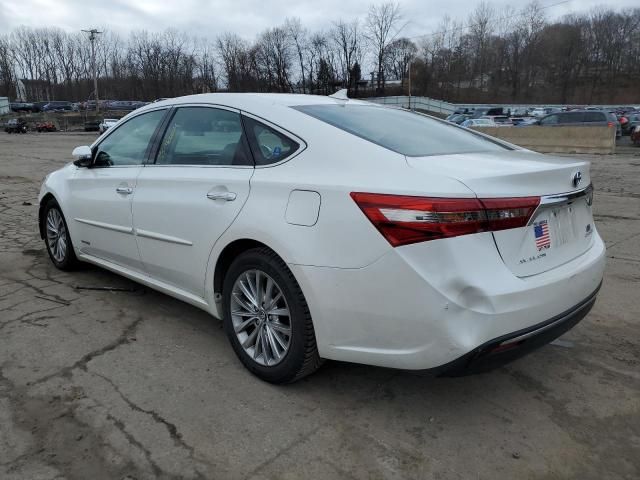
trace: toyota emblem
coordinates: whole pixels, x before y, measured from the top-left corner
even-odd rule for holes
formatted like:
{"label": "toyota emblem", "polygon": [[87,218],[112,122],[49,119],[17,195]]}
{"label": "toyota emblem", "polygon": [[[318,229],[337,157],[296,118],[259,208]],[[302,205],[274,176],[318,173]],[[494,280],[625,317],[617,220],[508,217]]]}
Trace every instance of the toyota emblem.
{"label": "toyota emblem", "polygon": [[574,188],[578,187],[582,180],[582,175],[580,171],[577,171],[573,176],[572,183]]}

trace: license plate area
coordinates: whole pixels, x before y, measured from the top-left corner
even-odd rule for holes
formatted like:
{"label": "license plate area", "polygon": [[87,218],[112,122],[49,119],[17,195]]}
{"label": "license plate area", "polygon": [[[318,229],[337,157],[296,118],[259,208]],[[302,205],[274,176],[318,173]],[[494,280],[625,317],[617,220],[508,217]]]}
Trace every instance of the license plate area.
{"label": "license plate area", "polygon": [[569,199],[562,203],[550,205],[543,205],[535,214],[528,226],[518,229],[512,229],[494,232],[494,238],[503,261],[517,276],[524,277],[533,275],[547,271],[568,262],[582,254],[592,245],[595,231],[590,204],[586,196]]}
{"label": "license plate area", "polygon": [[552,236],[551,247],[560,247],[575,242],[577,235],[575,218],[576,220],[576,213],[573,205],[567,205],[562,207],[552,209],[549,213],[549,223],[551,227],[551,234]]}

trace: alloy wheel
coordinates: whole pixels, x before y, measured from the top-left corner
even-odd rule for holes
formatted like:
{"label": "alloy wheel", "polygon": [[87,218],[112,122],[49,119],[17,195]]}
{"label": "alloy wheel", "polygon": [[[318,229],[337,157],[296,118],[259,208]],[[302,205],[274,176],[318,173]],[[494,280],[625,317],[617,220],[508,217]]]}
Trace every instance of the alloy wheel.
{"label": "alloy wheel", "polygon": [[291,344],[292,325],[290,313],[286,299],[281,288],[273,278],[261,270],[253,269],[244,272],[237,278],[232,288],[231,301],[231,318],[235,334],[244,351],[257,363],[264,366],[273,366],[281,362],[288,352]]}
{"label": "alloy wheel", "polygon": [[55,261],[60,263],[64,261],[67,253],[67,239],[65,223],[61,214],[56,208],[52,208],[47,212],[46,223],[46,233],[49,250]]}

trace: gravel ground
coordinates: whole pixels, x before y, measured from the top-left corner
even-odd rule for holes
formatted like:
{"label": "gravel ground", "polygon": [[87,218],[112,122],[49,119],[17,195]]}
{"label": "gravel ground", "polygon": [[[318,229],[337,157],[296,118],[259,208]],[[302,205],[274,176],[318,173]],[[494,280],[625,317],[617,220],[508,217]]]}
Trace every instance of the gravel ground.
{"label": "gravel ground", "polygon": [[[294,385],[278,387],[263,383],[246,372],[234,355],[217,320],[185,304],[92,266],[71,274],[57,271],[49,261],[37,232],[37,194],[44,175],[68,161],[73,146],[92,142],[92,134],[43,134],[7,135],[0,133],[0,479],[11,479],[284,478],[361,479],[477,479],[513,478],[639,479],[640,471],[640,148],[622,147],[615,156],[590,156],[596,188],[595,209],[597,226],[609,246],[606,276],[597,304],[587,318],[559,340],[502,369],[482,375],[450,379],[433,378],[419,374],[328,361],[316,374]],[[130,292],[78,291],[77,284],[130,288]]]}

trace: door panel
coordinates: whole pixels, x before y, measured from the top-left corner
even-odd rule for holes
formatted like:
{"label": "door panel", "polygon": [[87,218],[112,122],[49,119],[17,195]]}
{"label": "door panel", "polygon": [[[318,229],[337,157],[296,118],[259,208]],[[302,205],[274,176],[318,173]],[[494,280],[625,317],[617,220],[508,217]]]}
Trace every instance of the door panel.
{"label": "door panel", "polygon": [[[136,179],[142,168],[140,165],[131,167],[109,167],[105,168],[79,169],[70,181],[72,215],[74,224],[74,242],[81,252],[96,256],[138,270],[142,270],[133,231],[131,211],[131,199],[136,183]],[[131,193],[125,193],[124,189],[130,189]]]}
{"label": "door panel", "polygon": [[[148,272],[151,276],[202,297],[204,293],[204,281],[208,258],[214,244],[239,213],[249,194],[249,182],[254,169],[247,168],[181,167],[145,166],[138,179],[133,206],[133,216],[141,258]],[[230,199],[235,193],[235,200],[228,200],[217,194],[228,194]]]}
{"label": "door panel", "polygon": [[200,297],[204,297],[204,282],[209,255],[216,241],[235,219],[249,195],[249,181],[253,173],[252,161],[242,129],[239,113],[229,109],[206,107],[181,107],[176,110],[158,147],[156,163],[144,167],[138,179],[133,204],[133,220],[141,259],[149,275]]}
{"label": "door panel", "polygon": [[147,158],[150,141],[165,115],[166,108],[138,115],[118,127],[107,135],[94,149],[94,160],[92,168],[78,168],[69,182],[71,219],[74,244],[80,251],[136,270],[143,271],[133,230],[132,213],[132,199],[135,194],[136,180]]}

